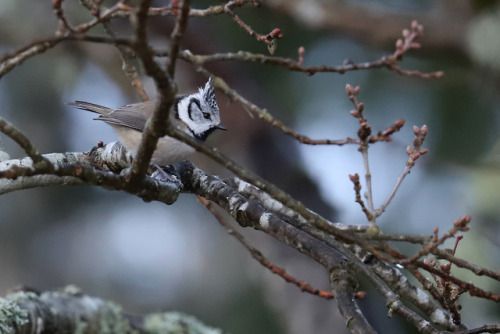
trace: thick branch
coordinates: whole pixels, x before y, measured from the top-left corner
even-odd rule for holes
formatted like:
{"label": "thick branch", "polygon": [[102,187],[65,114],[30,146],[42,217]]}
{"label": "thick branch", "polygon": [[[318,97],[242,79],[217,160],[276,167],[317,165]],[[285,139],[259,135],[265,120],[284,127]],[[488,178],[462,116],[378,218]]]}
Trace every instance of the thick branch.
{"label": "thick branch", "polygon": [[[336,274],[341,267],[343,275],[339,276],[339,282],[345,280],[344,269],[351,275],[363,276],[369,280],[386,299],[386,304],[389,309],[389,314],[399,314],[424,333],[438,333],[433,325],[401,302],[399,295],[392,291],[385,281],[374,273],[353,254],[330,235],[324,233],[307,224],[299,224],[292,219],[284,221],[284,216],[280,216],[267,209],[260,203],[246,198],[214,176],[209,175],[198,169],[188,162],[184,162],[176,165],[184,185],[184,191],[195,193],[217,203],[229,213],[242,227],[251,227],[261,230],[297,250],[305,254],[325,266],[331,274]],[[353,316],[352,309],[357,307],[346,305],[345,311],[349,319]],[[370,328],[369,324],[360,323],[362,327]],[[362,321],[363,317],[356,317],[357,321]]]}
{"label": "thick branch", "polygon": [[124,175],[116,174],[109,170],[118,171],[130,165],[130,157],[124,154],[122,146],[112,143],[102,147],[98,147],[92,150],[89,155],[80,153],[53,154],[43,155],[54,167],[51,171],[35,169],[30,158],[9,160],[0,162],[0,194],[17,190],[37,187],[57,185],[67,181],[67,185],[96,185],[108,189],[125,191],[138,196],[146,201],[156,200],[168,204],[174,203],[177,199],[180,189],[180,184],[159,180],[148,176],[140,180],[137,186],[131,186]]}
{"label": "thick branch", "polygon": [[206,334],[222,333],[221,330],[208,327],[193,317],[175,312],[159,313],[142,316],[134,316],[123,313],[120,306],[112,302],[103,300],[99,298],[83,294],[79,289],[73,286],[69,286],[60,291],[52,291],[39,294],[33,292],[23,291],[12,293],[4,298],[0,298],[0,332],[5,333],[27,334],[36,333],[112,333],[131,334],[180,333],[181,327],[183,333]]}

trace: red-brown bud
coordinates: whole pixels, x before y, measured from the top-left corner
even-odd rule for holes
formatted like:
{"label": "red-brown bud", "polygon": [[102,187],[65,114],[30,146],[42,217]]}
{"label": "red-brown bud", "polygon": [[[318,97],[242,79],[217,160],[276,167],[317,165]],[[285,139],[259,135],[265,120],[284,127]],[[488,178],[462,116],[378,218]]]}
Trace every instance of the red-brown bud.
{"label": "red-brown bud", "polygon": [[411,23],[411,29],[413,30],[417,30],[419,26],[419,24],[417,20],[413,20]]}
{"label": "red-brown bud", "polygon": [[[358,106],[358,111],[361,112],[364,110],[364,103],[359,103]],[[358,85],[357,87],[359,87]]]}
{"label": "red-brown bud", "polygon": [[353,91],[353,89],[351,85],[350,84],[346,84],[346,93],[349,95],[351,95]]}
{"label": "red-brown bud", "polygon": [[351,182],[355,183],[359,182],[359,174],[355,173],[354,175],[349,174],[349,179],[350,177]]}
{"label": "red-brown bud", "polygon": [[428,130],[428,126],[424,124],[421,128],[420,131],[421,134],[425,136],[427,134]]}
{"label": "red-brown bud", "polygon": [[395,122],[395,126],[399,129],[403,127],[405,123],[405,120],[404,119],[400,119]]}
{"label": "red-brown bud", "polygon": [[401,39],[397,39],[396,43],[395,44],[396,49],[399,50],[403,49],[403,40]]}
{"label": "red-brown bud", "polygon": [[414,125],[413,127],[413,131],[415,135],[418,135],[420,131],[421,130],[417,127],[419,126]]}

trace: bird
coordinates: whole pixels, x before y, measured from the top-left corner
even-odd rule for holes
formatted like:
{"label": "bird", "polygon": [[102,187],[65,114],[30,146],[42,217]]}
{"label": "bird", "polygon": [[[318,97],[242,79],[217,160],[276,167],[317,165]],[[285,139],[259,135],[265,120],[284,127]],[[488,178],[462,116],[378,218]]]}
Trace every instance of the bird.
{"label": "bird", "polygon": [[[196,92],[188,95],[177,96],[172,106],[173,110],[169,114],[171,124],[200,141],[204,141],[216,129],[227,130],[221,123],[219,110],[216,100],[212,78],[209,78],[206,84]],[[135,156],[140,145],[143,130],[148,119],[152,116],[157,104],[156,100],[130,104],[114,109],[88,102],[77,100],[69,104],[79,109],[93,112],[100,115],[93,120],[104,121],[114,129],[121,143],[131,155]],[[159,139],[151,160],[152,164],[163,166],[186,159],[196,150],[187,144],[169,136],[165,136]]]}

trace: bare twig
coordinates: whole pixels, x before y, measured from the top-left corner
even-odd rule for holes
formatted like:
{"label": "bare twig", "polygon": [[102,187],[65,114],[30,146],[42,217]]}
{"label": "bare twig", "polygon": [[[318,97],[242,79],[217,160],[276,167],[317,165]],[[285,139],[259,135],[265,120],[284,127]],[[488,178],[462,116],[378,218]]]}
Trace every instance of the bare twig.
{"label": "bare twig", "polygon": [[247,31],[250,35],[254,37],[259,41],[264,42],[268,45],[270,53],[273,54],[275,49],[275,41],[283,37],[280,29],[278,28],[273,29],[269,34],[263,35],[256,32],[247,24],[240,19],[239,16],[234,13],[233,8],[238,2],[231,0],[224,7],[224,11],[233,18],[234,21],[241,27]]}
{"label": "bare twig", "polygon": [[448,251],[437,248],[432,250],[432,254],[439,258],[444,259],[454,264],[459,267],[470,270],[473,274],[480,276],[487,276],[493,279],[500,281],[500,271],[491,270],[475,264],[460,258],[458,258],[448,252]]}
{"label": "bare twig", "polygon": [[430,243],[417,252],[415,255],[410,258],[400,260],[398,263],[402,265],[407,265],[413,263],[421,257],[425,255],[430,253],[439,246],[443,244],[446,240],[455,236],[459,232],[469,231],[468,223],[469,224],[471,220],[471,216],[465,216],[455,220],[453,228],[451,229],[440,238],[437,238],[437,227],[435,230],[435,236],[433,242]]}
{"label": "bare twig", "polygon": [[362,198],[361,199],[361,194],[360,192],[362,187],[361,186],[359,179],[359,175],[357,173],[353,175],[349,175],[349,177],[351,181],[354,185],[355,195],[355,200],[360,206],[368,221],[372,221],[373,217],[372,218],[372,213],[367,209]]}
{"label": "bare twig", "polygon": [[[118,1],[118,2],[103,12],[100,11],[92,12],[92,8],[90,13],[96,17],[93,20],[83,23],[75,27],[74,30],[79,33],[84,33],[100,23],[107,22],[114,17],[120,16],[120,14],[125,13],[127,7],[123,5],[123,1]],[[130,11],[125,15],[132,15]]]}
{"label": "bare twig", "polygon": [[[272,56],[244,51],[240,51],[232,53],[216,53],[208,55],[189,55],[190,60],[200,65],[213,62],[226,61],[239,61],[252,62],[282,67],[288,70],[304,73],[308,75],[313,75],[319,73],[337,73],[342,74],[353,71],[366,70],[388,67],[388,61],[387,56],[377,60],[358,63],[350,63],[334,66],[321,65],[309,66],[304,65],[299,61],[287,58]],[[158,52],[158,56],[165,56],[165,52]]]}
{"label": "bare twig", "polygon": [[[225,5],[213,5],[203,9],[190,9],[189,14],[190,17],[203,17],[213,15],[219,15],[225,13]],[[175,8],[170,5],[163,7],[154,7],[149,9],[149,15],[154,16],[172,16],[177,15]],[[251,0],[233,0],[232,8],[233,8],[242,6],[254,2]],[[127,15],[126,11],[125,13],[120,13],[120,15]]]}
{"label": "bare twig", "polygon": [[461,280],[442,270],[434,267],[432,264],[421,261],[417,261],[408,266],[411,268],[412,266],[420,268],[427,271],[431,274],[442,278],[456,285],[461,289],[467,291],[471,296],[475,296],[480,298],[487,299],[497,302],[500,302],[500,295],[487,291],[476,286],[472,283]]}
{"label": "bare twig", "polygon": [[[376,217],[374,214],[374,205],[372,188],[371,175],[368,156],[369,138],[371,134],[371,129],[363,115],[364,108],[364,104],[357,101],[357,96],[360,90],[359,86],[352,87],[351,85],[347,84],[346,89],[347,94],[355,109],[350,112],[352,116],[359,120],[359,124],[358,137],[360,141],[360,145],[358,151],[362,154],[365,173],[365,181],[367,190],[365,194],[368,210],[362,206],[370,214],[365,216],[367,216],[369,222],[372,226],[376,226]],[[354,187],[359,191],[361,187]],[[358,185],[359,183],[359,176],[358,178]]]}
{"label": "bare twig", "polygon": [[431,78],[438,78],[442,77],[444,73],[440,71],[428,73],[424,73],[414,70],[412,71],[400,69],[397,63],[402,58],[405,53],[412,49],[416,49],[420,48],[420,44],[416,40],[423,35],[423,26],[415,20],[411,23],[411,29],[403,29],[403,38],[397,40],[395,46],[396,44],[396,49],[394,53],[390,56],[384,57],[387,62],[387,67],[395,72],[399,74],[410,76],[415,76],[428,79]]}
{"label": "bare twig", "polygon": [[174,75],[176,61],[180,47],[180,41],[183,34],[187,26],[189,10],[190,6],[190,0],[182,0],[182,6],[180,11],[177,17],[177,20],[173,31],[171,35],[170,49],[169,56],[166,67],[166,70],[171,79]]}
{"label": "bare twig", "polygon": [[108,38],[101,36],[93,36],[81,34],[69,34],[71,35],[59,36],[55,36],[35,41],[28,44],[12,52],[5,53],[0,56],[0,78],[9,72],[14,68],[22,64],[26,60],[37,55],[45,52],[59,44],[60,42],[67,41],[84,41],[97,43],[123,45],[132,47],[133,43],[129,40],[120,38],[118,39]]}
{"label": "bare twig", "polygon": [[56,36],[64,35],[67,31],[72,32],[76,31],[74,29],[69,23],[65,15],[64,11],[62,7],[62,4],[64,0],[54,0],[53,3],[53,7],[55,14],[59,21],[59,27],[56,32]]}
{"label": "bare twig", "polygon": [[400,119],[390,126],[390,127],[383,131],[378,131],[377,135],[373,135],[368,138],[368,142],[370,143],[374,143],[379,141],[383,141],[388,142],[392,141],[392,134],[401,130],[405,123],[404,119]]}
{"label": "bare twig", "polygon": [[64,39],[58,38],[48,38],[46,39],[40,40],[29,44],[11,53],[6,53],[0,57],[0,78],[2,77],[11,70],[15,67],[20,65],[27,59],[34,56],[42,53],[53,47]]}
{"label": "bare twig", "polygon": [[[201,65],[209,62],[233,60],[234,61],[243,61],[274,65],[283,67],[289,70],[305,73],[311,75],[318,73],[325,73],[331,72],[343,74],[349,71],[360,70],[365,70],[379,68],[387,68],[400,74],[410,76],[417,76],[423,78],[438,78],[444,76],[442,71],[426,73],[413,70],[403,70],[396,64],[402,60],[404,54],[413,49],[419,48],[419,44],[415,41],[423,35],[423,27],[414,20],[411,25],[411,30],[403,29],[403,39],[398,39],[396,43],[396,49],[393,54],[386,56],[374,61],[358,63],[347,63],[337,66],[328,66],[324,65],[316,66],[303,66],[303,58],[304,52],[299,51],[299,61],[287,58],[269,56],[242,51],[235,53],[219,53],[208,55],[190,55],[192,62]],[[260,39],[268,42],[276,39],[257,34],[252,30],[252,34]],[[226,6],[230,5],[231,1]]]}
{"label": "bare twig", "polygon": [[50,171],[53,167],[49,160],[43,157],[36,148],[26,136],[12,124],[0,117],[0,132],[1,132],[8,136],[18,144],[32,160],[34,168],[45,171]]}
{"label": "bare twig", "polygon": [[409,157],[406,163],[406,166],[403,172],[398,178],[396,184],[386,200],[380,207],[380,208],[375,211],[375,215],[378,217],[386,210],[388,206],[391,202],[398,190],[406,176],[410,173],[412,168],[415,164],[415,161],[421,156],[427,153],[429,149],[421,148],[428,130],[427,125],[423,125],[420,129],[416,126],[414,126],[414,133],[416,136],[413,143],[413,147],[407,146],[407,153]]}
{"label": "bare twig", "polygon": [[[130,79],[132,85],[135,89],[142,101],[148,101],[149,98],[139,77],[139,74],[137,68],[133,63],[136,59],[135,53],[128,47],[122,44],[115,43],[115,47],[119,50],[122,61],[122,69],[127,77]],[[116,40],[117,36],[111,24],[107,19],[102,22],[104,28],[110,37]],[[95,10],[96,9],[91,9],[91,13],[92,13],[99,18],[100,12]]]}

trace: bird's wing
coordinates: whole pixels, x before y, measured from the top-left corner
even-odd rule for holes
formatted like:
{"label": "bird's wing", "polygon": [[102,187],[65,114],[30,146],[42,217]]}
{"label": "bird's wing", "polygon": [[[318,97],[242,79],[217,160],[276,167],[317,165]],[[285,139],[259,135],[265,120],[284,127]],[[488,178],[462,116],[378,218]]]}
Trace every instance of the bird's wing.
{"label": "bird's wing", "polygon": [[100,120],[105,122],[111,125],[115,125],[122,126],[136,130],[142,132],[147,120],[144,114],[136,111],[128,110],[118,109],[110,114],[101,115],[95,120]]}

